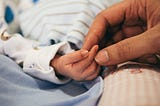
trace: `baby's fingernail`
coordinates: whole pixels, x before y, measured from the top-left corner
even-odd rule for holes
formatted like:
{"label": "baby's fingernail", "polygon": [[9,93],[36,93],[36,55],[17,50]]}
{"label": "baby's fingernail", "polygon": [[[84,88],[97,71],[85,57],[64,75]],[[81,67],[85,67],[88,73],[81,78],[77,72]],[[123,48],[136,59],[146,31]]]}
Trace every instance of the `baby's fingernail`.
{"label": "baby's fingernail", "polygon": [[101,63],[101,64],[104,63],[108,62],[109,60],[108,52],[105,50],[103,50],[99,52],[95,58],[96,62]]}
{"label": "baby's fingernail", "polygon": [[84,57],[88,56],[88,52],[89,54],[88,50],[83,50],[81,53],[82,56]]}

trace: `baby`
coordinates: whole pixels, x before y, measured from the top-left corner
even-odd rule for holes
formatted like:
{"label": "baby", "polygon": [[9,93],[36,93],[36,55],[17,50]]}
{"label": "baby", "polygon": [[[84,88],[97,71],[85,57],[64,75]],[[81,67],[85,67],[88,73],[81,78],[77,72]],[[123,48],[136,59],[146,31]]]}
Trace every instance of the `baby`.
{"label": "baby", "polygon": [[[97,14],[108,6],[106,0],[44,0],[1,0],[0,5],[0,17],[0,33],[1,37],[0,44],[0,53],[6,55],[14,60],[23,67],[24,72],[41,79],[56,83],[61,84],[65,83],[72,79],[79,81],[91,80],[97,77],[100,70],[100,66],[98,66],[94,60],[94,58],[98,50],[98,45],[93,46],[90,51],[80,49],[83,43],[83,41],[92,22]],[[22,34],[13,34],[19,32]]]}

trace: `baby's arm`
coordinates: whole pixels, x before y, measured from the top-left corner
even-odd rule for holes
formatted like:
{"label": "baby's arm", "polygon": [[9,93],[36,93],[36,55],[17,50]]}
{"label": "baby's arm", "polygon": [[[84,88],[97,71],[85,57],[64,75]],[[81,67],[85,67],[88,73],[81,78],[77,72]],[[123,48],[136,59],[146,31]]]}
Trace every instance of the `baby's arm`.
{"label": "baby's arm", "polygon": [[55,68],[56,72],[58,75],[62,75],[73,79],[78,81],[91,80],[95,78],[96,78],[99,73],[99,71],[100,67],[98,66],[94,60],[94,58],[98,50],[98,46],[97,45],[95,46],[91,49],[92,50],[88,52],[87,50],[79,50],[62,56],[58,55],[53,59],[52,58],[51,65],[51,66]]}
{"label": "baby's arm", "polygon": [[[71,79],[67,77],[63,78],[65,79],[60,79],[56,76],[54,68],[53,69],[50,65],[50,62],[55,56],[58,52],[62,52],[65,48],[65,51],[71,51],[69,44],[65,42],[63,42],[49,46],[44,46],[42,47],[38,46],[38,42],[32,40],[26,39],[19,34],[15,34],[11,35],[4,35],[6,36],[10,36],[10,38],[6,38],[6,40],[2,40],[0,37],[0,54],[6,55],[12,59],[19,64],[21,64],[23,68],[23,71],[35,77],[40,78],[40,79],[49,81],[54,83],[61,84],[68,82]],[[4,37],[3,34],[2,37]],[[4,33],[7,34],[9,33]]]}
{"label": "baby's arm", "polygon": [[[1,37],[0,41],[0,54],[3,54],[8,56],[14,60],[18,63],[23,63],[23,68],[25,72],[36,77],[56,83],[60,84],[63,83],[67,82],[70,78],[80,81],[81,80],[90,80],[94,78],[98,75],[99,71],[99,67],[97,65],[94,60],[94,58],[98,49],[98,47],[97,46],[93,47],[91,51],[81,50],[71,53],[61,56],[56,53],[63,51],[70,52],[71,50],[67,44],[68,43],[64,42],[50,46],[49,46],[34,48],[34,46],[38,45],[38,42],[35,42],[24,38],[20,35],[19,34],[15,34],[11,35],[6,32],[4,32]],[[58,79],[60,78],[55,75],[63,75],[65,79]],[[50,61],[51,61],[51,66],[48,65],[50,65]]]}

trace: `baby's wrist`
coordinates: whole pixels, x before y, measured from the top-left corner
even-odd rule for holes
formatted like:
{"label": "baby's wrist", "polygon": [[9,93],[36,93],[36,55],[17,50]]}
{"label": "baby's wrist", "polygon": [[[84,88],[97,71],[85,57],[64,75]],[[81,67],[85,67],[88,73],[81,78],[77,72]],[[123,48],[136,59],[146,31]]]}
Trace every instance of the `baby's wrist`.
{"label": "baby's wrist", "polygon": [[57,66],[57,61],[60,56],[60,55],[57,54],[50,62],[50,66],[56,68]]}
{"label": "baby's wrist", "polygon": [[52,60],[51,59],[50,66],[54,68],[55,74],[59,79],[65,79],[66,77],[60,74],[58,69],[57,66],[58,68],[57,62],[58,64],[58,60],[61,55],[57,54],[56,55]]}

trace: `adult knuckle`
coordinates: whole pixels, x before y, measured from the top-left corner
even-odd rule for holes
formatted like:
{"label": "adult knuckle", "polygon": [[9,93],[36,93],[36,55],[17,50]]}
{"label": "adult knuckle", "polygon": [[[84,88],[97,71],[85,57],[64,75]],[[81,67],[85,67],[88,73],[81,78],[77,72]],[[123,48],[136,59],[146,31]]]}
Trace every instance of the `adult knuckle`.
{"label": "adult knuckle", "polygon": [[133,46],[135,45],[130,45],[132,44],[128,41],[124,41],[126,42],[117,43],[116,46],[118,59],[123,59],[121,58],[126,59],[127,59],[132,56],[133,52],[133,50],[132,46]]}

